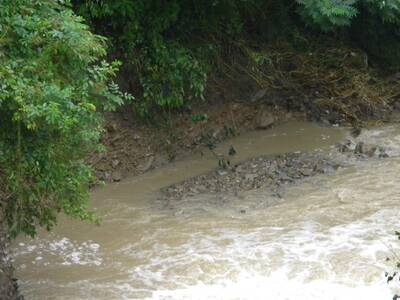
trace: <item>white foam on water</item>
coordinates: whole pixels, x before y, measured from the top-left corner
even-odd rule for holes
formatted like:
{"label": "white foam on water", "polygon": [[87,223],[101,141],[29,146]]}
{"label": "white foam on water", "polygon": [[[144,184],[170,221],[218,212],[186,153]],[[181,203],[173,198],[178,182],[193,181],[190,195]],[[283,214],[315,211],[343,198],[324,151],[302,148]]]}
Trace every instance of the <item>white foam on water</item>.
{"label": "white foam on water", "polygon": [[349,285],[338,283],[318,280],[306,283],[296,279],[290,279],[283,273],[278,272],[268,277],[242,275],[238,281],[232,282],[227,281],[223,284],[215,285],[208,285],[200,284],[182,289],[158,291],[146,299],[159,300],[203,300],[207,299],[244,300],[309,300],[313,299],[324,300],[349,300],[360,299],[367,300],[392,299],[393,295],[389,287],[381,283],[377,283],[369,285]]}
{"label": "white foam on water", "polygon": [[[310,222],[292,224],[295,229],[287,231],[283,228],[260,228],[256,230],[243,232],[236,230],[216,229],[215,237],[194,235],[191,240],[175,249],[159,245],[154,249],[151,262],[131,270],[131,281],[140,281],[149,293],[155,290],[151,299],[370,299],[385,299],[379,297],[393,296],[394,292],[385,281],[384,272],[390,270],[390,263],[386,263],[386,257],[391,255],[390,247],[397,251],[399,247],[395,236],[390,234],[391,226],[397,221],[400,211],[395,209],[384,209],[372,215],[350,223],[325,229],[316,223]],[[231,242],[224,244],[218,243],[224,240]],[[167,286],[176,286],[169,290]],[[218,273],[213,274],[216,268]]]}
{"label": "white foam on water", "polygon": [[[394,294],[399,292],[397,284],[391,285],[387,284],[384,272],[391,269],[390,264],[385,261],[386,254],[389,258],[391,253],[389,247],[398,252],[399,246],[395,237],[387,233],[391,224],[395,224],[400,214],[400,210],[385,209],[361,220],[344,225],[336,226],[320,233],[318,224],[306,223],[297,230],[284,233],[265,244],[261,243],[255,243],[255,235],[250,233],[249,239],[236,233],[236,241],[231,248],[227,248],[224,253],[220,253],[209,261],[219,261],[218,256],[226,256],[231,258],[232,262],[249,261],[249,267],[242,267],[237,276],[230,278],[221,278],[191,285],[180,284],[181,287],[174,289],[159,289],[146,299],[218,299],[231,300],[242,299],[311,300],[380,299],[392,299]],[[279,268],[268,272],[273,260],[272,255],[276,258],[277,253],[281,253]],[[265,272],[253,268],[255,264],[250,265],[253,260],[255,253],[261,254],[257,262],[264,266]],[[232,233],[220,233],[226,238],[233,238]],[[262,235],[262,230],[255,234]],[[158,280],[162,280],[158,274]]]}
{"label": "white foam on water", "polygon": [[[30,240],[31,244],[28,242],[18,244],[18,248],[14,249],[14,258],[25,256],[34,255],[32,264],[42,264],[47,265],[49,262],[45,259],[51,257],[51,258],[58,257],[58,263],[62,265],[93,265],[98,266],[102,264],[103,259],[98,254],[100,248],[99,244],[89,240],[88,242],[78,243],[69,239],[69,238],[64,237],[60,239],[51,239],[47,240],[43,239],[38,241],[36,240]],[[53,259],[50,263],[54,264],[56,263]]]}
{"label": "white foam on water", "polygon": [[368,144],[376,145],[384,148],[390,157],[396,156],[400,156],[400,130],[398,125],[387,125],[376,128],[362,130],[361,135],[354,140],[358,141],[362,141]]}

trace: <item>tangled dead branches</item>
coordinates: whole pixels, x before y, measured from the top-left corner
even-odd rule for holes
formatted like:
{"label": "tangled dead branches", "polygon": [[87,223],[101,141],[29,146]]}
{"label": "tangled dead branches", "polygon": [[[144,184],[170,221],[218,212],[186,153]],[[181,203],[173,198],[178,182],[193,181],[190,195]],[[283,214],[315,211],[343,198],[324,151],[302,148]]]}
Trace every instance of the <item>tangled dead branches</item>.
{"label": "tangled dead branches", "polygon": [[379,118],[384,110],[394,102],[400,100],[400,85],[384,76],[369,66],[368,57],[364,52],[333,41],[321,43],[316,40],[303,37],[302,47],[297,48],[289,42],[277,42],[273,45],[250,47],[244,41],[233,42],[235,47],[231,47],[229,55],[221,55],[217,64],[220,75],[231,81],[233,87],[242,84],[244,76],[252,83],[254,88],[267,90],[266,97],[277,93],[282,101],[274,104],[289,106],[288,109],[294,109],[303,107],[309,116],[318,120],[325,119],[332,123],[341,122],[360,123],[367,119]]}

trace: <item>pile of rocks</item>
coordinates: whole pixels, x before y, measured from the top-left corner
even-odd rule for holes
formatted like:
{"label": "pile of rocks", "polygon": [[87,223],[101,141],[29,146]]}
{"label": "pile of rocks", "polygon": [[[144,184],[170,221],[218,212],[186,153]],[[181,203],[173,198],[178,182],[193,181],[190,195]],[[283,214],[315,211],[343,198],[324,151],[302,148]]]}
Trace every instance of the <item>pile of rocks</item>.
{"label": "pile of rocks", "polygon": [[339,164],[321,155],[316,154],[294,153],[282,155],[258,157],[234,166],[228,169],[219,169],[203,175],[188,179],[180,183],[164,188],[163,193],[169,198],[181,198],[202,193],[218,193],[222,192],[235,194],[239,192],[261,188],[268,188],[275,190],[284,184],[294,182],[300,179],[322,173],[331,172],[339,167]]}
{"label": "pile of rocks", "polygon": [[[341,165],[345,164],[346,159],[341,156],[336,160],[331,156],[315,153],[291,153],[289,154],[270,156],[261,156],[236,165],[227,169],[220,169],[192,178],[186,180],[163,189],[163,193],[167,198],[178,199],[202,193],[226,193],[236,194],[240,192],[262,188],[268,188],[275,193],[283,184],[292,183],[303,178],[322,173],[328,173],[333,171]],[[357,140],[362,130],[356,128],[351,131],[351,135],[354,139],[349,139],[336,145],[337,151],[351,158],[364,159],[373,157],[384,158],[388,157],[384,147],[377,145],[370,144]]]}

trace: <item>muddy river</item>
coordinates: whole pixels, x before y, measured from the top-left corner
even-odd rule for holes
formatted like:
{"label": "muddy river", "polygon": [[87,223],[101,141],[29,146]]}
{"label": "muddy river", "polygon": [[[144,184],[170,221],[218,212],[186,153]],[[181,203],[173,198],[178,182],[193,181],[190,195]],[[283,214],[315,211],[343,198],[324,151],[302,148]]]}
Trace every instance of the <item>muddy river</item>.
{"label": "muddy river", "polygon": [[[40,232],[36,239],[20,238],[14,243],[13,250],[16,270],[23,294],[29,299],[278,299],[392,299],[397,285],[385,283],[384,271],[390,271],[393,263],[385,259],[399,253],[400,244],[393,232],[399,228],[400,206],[399,178],[400,170],[400,126],[391,125],[364,131],[357,139],[372,142],[386,148],[390,158],[358,160],[342,156],[346,166],[329,175],[317,175],[286,186],[282,191],[279,202],[269,201],[272,196],[267,189],[246,192],[242,197],[225,200],[222,204],[217,200],[225,195],[200,194],[190,199],[182,199],[180,206],[169,207],[160,195],[161,188],[216,168],[216,159],[205,150],[204,155],[196,154],[184,160],[130,179],[93,190],[91,204],[103,221],[97,226],[61,217],[58,225],[52,233]],[[333,145],[347,136],[347,130],[337,128],[326,128],[307,123],[291,122],[270,130],[252,132],[236,138],[218,147],[217,152],[224,153],[232,144],[237,151],[235,162],[262,155],[304,151],[334,153]]]}

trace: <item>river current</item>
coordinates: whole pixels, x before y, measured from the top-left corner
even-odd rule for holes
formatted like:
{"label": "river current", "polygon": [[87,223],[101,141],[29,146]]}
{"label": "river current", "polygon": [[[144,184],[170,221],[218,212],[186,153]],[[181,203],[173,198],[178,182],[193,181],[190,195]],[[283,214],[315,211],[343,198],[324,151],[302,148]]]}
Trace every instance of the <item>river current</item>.
{"label": "river current", "polygon": [[271,201],[272,194],[262,189],[246,192],[240,197],[204,194],[182,200],[179,206],[169,207],[160,197],[158,189],[210,170],[217,165],[211,155],[194,155],[184,160],[130,179],[93,190],[92,205],[102,220],[100,227],[61,216],[58,226],[50,233],[41,231],[36,239],[18,238],[13,247],[14,263],[23,294],[29,299],[278,299],[391,299],[397,291],[396,283],[387,284],[384,272],[392,270],[394,262],[385,258],[395,258],[399,253],[400,244],[393,232],[399,228],[400,204],[399,180],[400,168],[400,126],[392,125],[366,130],[356,139],[380,145],[387,149],[390,158],[360,160],[335,153],[333,145],[347,136],[346,130],[335,128],[325,128],[309,123],[291,122],[271,130],[251,132],[220,146],[217,150],[223,152],[232,144],[238,151],[236,162],[260,155],[305,151],[324,152],[344,161],[344,167],[329,175],[319,175],[288,186],[282,191],[279,201]]}

